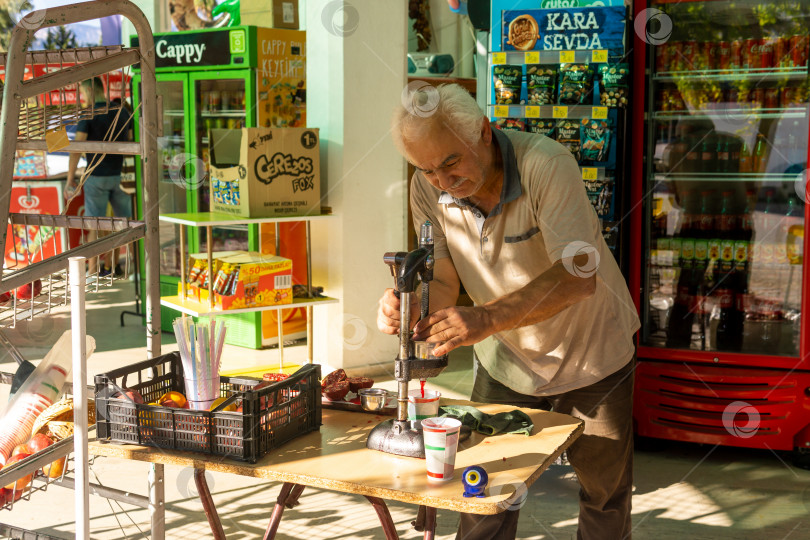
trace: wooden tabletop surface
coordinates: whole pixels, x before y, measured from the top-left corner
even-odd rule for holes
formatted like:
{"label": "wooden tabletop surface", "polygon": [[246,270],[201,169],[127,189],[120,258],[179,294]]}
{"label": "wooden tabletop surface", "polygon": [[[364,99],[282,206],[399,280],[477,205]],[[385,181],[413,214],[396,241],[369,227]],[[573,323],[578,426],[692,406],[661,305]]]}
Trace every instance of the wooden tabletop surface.
{"label": "wooden tabletop surface", "polygon": [[[572,416],[530,409],[521,409],[533,419],[534,427],[531,435],[500,435],[487,437],[474,432],[469,439],[459,444],[454,478],[442,484],[428,483],[424,460],[393,455],[367,449],[365,445],[368,434],[378,423],[390,417],[358,412],[324,409],[321,429],[299,437],[271,451],[255,464],[194,453],[162,450],[157,448],[94,441],[90,442],[89,454],[204,469],[275,481],[290,482],[303,485],[476,514],[495,514],[506,510],[513,501],[525,495],[525,491],[540,475],[582,432],[583,424]],[[485,498],[463,498],[462,471],[469,465],[481,465],[490,476]],[[450,403],[476,406],[483,412],[491,414],[515,409],[511,406],[472,403],[458,400],[442,400],[443,404]]]}

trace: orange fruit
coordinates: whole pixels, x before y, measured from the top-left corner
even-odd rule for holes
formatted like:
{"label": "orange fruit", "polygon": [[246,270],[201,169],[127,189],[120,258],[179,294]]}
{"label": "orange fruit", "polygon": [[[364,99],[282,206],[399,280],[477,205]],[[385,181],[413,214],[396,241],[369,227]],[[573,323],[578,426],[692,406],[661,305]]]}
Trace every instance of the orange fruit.
{"label": "orange fruit", "polygon": [[175,391],[169,391],[161,396],[158,400],[158,403],[163,406],[172,406],[167,404],[164,402],[170,401],[174,403],[177,408],[183,408],[187,402],[186,398],[182,393]]}

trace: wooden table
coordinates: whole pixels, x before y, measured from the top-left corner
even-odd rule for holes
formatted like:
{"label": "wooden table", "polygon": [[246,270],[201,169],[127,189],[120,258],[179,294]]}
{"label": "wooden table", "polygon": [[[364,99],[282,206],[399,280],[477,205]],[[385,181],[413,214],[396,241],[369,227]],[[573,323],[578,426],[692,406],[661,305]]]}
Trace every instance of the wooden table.
{"label": "wooden table", "polygon": [[[424,460],[382,453],[365,447],[367,437],[372,428],[388,417],[366,413],[324,409],[321,430],[304,435],[270,452],[256,464],[251,464],[193,453],[168,451],[155,448],[95,441],[90,443],[89,454],[194,468],[198,489],[215,538],[225,537],[204,478],[205,469],[268,480],[284,482],[264,539],[274,538],[284,507],[293,508],[305,486],[363,495],[371,502],[378,514],[387,538],[398,538],[384,499],[420,505],[426,539],[433,539],[436,508],[476,514],[495,514],[505,511],[514,501],[526,496],[526,490],[540,475],[583,431],[582,422],[568,415],[530,409],[521,409],[533,419],[534,427],[531,436],[507,435],[487,437],[474,432],[469,439],[459,444],[453,479],[443,484],[428,484]],[[490,476],[485,498],[464,498],[461,477],[463,469],[471,465],[481,465]],[[442,400],[442,404],[472,405],[489,414],[515,409],[511,406],[472,403],[458,400]]]}

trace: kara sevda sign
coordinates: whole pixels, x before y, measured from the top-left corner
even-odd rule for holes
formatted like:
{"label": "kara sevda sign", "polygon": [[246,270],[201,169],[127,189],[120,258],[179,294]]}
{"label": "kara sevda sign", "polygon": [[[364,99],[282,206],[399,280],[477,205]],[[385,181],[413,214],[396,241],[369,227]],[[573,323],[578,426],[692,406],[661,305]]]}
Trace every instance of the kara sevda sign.
{"label": "kara sevda sign", "polygon": [[625,6],[610,6],[608,7],[592,7],[507,11],[503,12],[503,50],[541,51],[558,50],[584,50],[607,49],[610,57],[619,57],[624,55],[625,13]]}

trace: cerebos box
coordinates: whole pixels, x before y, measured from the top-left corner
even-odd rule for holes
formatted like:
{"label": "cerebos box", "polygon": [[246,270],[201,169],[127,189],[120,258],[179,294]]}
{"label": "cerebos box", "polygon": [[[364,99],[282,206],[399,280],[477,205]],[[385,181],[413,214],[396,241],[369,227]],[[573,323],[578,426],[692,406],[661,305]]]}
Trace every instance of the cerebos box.
{"label": "cerebos box", "polygon": [[320,175],[318,130],[313,128],[246,128],[239,130],[210,129],[212,142],[210,157],[211,211],[249,218],[320,215]]}
{"label": "cerebos box", "polygon": [[[214,283],[215,307],[224,310],[231,310],[265,306],[292,304],[293,299],[292,286],[292,261],[282,257],[251,252],[244,253],[218,258],[213,266],[226,271],[227,275],[217,276]],[[208,302],[208,288],[193,284],[191,288],[195,289],[192,294],[198,297],[200,302]]]}

